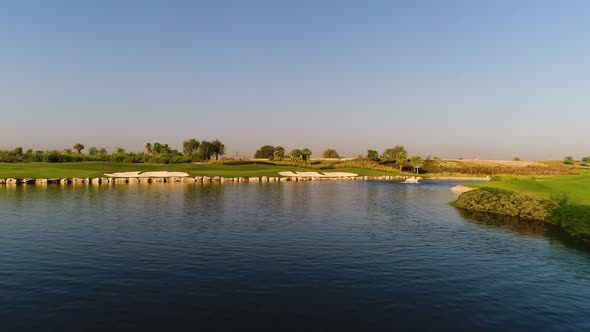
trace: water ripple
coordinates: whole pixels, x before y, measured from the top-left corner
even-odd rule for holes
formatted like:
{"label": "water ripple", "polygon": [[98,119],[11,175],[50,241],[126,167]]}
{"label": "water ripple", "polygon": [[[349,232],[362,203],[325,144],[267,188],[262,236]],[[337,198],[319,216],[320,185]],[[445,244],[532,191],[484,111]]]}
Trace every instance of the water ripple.
{"label": "water ripple", "polygon": [[385,182],[311,182],[307,183],[285,183],[209,185],[193,184],[72,188],[0,187],[0,320],[5,331],[59,331],[140,329],[145,330],[239,330],[249,327],[278,330],[369,330],[586,331],[590,329],[590,254],[547,236],[539,225],[507,224],[466,216],[446,204],[455,197],[448,189],[455,183],[433,182],[415,187]]}

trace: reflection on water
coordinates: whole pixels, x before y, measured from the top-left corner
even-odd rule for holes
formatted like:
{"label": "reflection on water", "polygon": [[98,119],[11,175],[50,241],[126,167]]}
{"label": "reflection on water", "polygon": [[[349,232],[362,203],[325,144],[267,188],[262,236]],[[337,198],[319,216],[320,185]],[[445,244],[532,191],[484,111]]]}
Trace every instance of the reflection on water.
{"label": "reflection on water", "polygon": [[383,182],[336,182],[274,183],[137,184],[106,186],[0,186],[0,321],[5,331],[73,331],[97,329],[186,330],[235,330],[250,329],[291,331],[336,330],[369,330],[590,331],[590,252],[577,250],[540,225],[475,214],[467,214],[447,205],[457,196],[448,189],[457,183],[427,181],[420,186]]}
{"label": "reflection on water", "polygon": [[527,221],[509,216],[488,214],[484,213],[467,211],[467,210],[458,209],[461,216],[482,226],[483,227],[487,227],[506,228],[518,234],[528,236],[544,236],[546,232],[546,228],[544,223]]}
{"label": "reflection on water", "polygon": [[462,217],[483,227],[490,228],[497,228],[509,230],[523,236],[529,236],[542,237],[554,244],[561,244],[573,249],[584,251],[590,251],[590,245],[572,238],[572,237],[558,227],[552,225],[534,221],[529,221],[510,216],[498,215],[478,212],[474,212],[461,209],[457,209]]}

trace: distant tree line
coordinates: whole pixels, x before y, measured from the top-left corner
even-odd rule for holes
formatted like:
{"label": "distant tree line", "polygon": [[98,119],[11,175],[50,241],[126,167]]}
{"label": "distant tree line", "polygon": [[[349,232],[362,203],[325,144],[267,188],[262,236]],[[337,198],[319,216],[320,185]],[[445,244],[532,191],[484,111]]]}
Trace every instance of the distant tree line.
{"label": "distant tree line", "polygon": [[225,155],[226,151],[225,145],[220,141],[216,139],[210,142],[205,140],[200,141],[193,138],[183,142],[183,155],[188,158],[192,161],[207,161],[213,159],[218,160],[220,156]]}
{"label": "distant tree line", "polygon": [[[575,164],[575,160],[574,157],[570,156],[565,156],[563,162],[564,164],[571,165]],[[585,157],[581,158],[581,166],[590,166],[590,156]]]}
{"label": "distant tree line", "polygon": [[384,164],[395,165],[401,172],[406,168],[412,168],[412,170],[418,174],[431,159],[430,157],[425,159],[419,156],[413,156],[409,157],[408,153],[404,147],[400,145],[394,146],[396,147],[386,149],[381,155],[375,150],[368,150],[366,158],[379,163]]}
{"label": "distant tree line", "polygon": [[[423,169],[425,164],[431,160],[430,158],[424,159],[419,156],[413,156],[409,157],[407,152],[403,146],[398,145],[392,148],[388,148],[381,155],[375,150],[368,150],[366,158],[377,163],[384,164],[394,165],[402,171],[407,168],[411,168],[414,172],[419,173]],[[307,148],[301,149],[293,149],[289,154],[285,154],[285,149],[281,146],[264,145],[257,150],[254,157],[258,159],[280,160],[288,159],[292,161],[301,161],[309,164],[311,159],[312,151]],[[340,158],[340,156],[334,148],[325,149],[322,154],[323,158]]]}
{"label": "distant tree line", "polygon": [[278,146],[264,145],[255,152],[255,154],[254,158],[261,159],[266,159],[280,161],[284,160],[286,157],[286,151],[283,146]]}
{"label": "distant tree line", "polygon": [[312,152],[309,148],[298,149],[294,149],[288,154],[286,154],[286,150],[282,146],[278,146],[264,145],[255,152],[254,158],[259,159],[267,159],[271,160],[280,161],[288,159],[295,161],[309,162],[311,158]]}
{"label": "distant tree line", "polygon": [[226,149],[225,145],[217,139],[211,142],[204,140],[200,142],[195,139],[190,139],[183,142],[183,152],[173,149],[167,144],[163,144],[158,142],[150,143],[146,143],[144,152],[135,153],[129,152],[122,148],[117,148],[112,152],[108,152],[106,148],[89,147],[86,153],[82,152],[86,149],[85,144],[77,143],[70,148],[66,148],[61,151],[57,150],[45,151],[29,149],[25,151],[20,147],[10,150],[0,150],[0,162],[48,162],[52,163],[67,162],[98,161],[123,162],[130,163],[150,163],[161,164],[184,163],[195,161],[207,161],[215,158],[216,160],[225,155]]}
{"label": "distant tree line", "polygon": [[[0,150],[0,162],[48,162],[53,163],[66,162],[99,161],[165,164],[217,160],[226,154],[226,145],[217,139],[210,141],[190,138],[182,142],[182,152],[172,148],[167,144],[157,142],[145,144],[145,152],[133,153],[119,147],[110,153],[104,146],[100,148],[92,146],[87,149],[83,143],[76,143],[69,147],[62,150],[41,151],[29,149],[25,151],[21,146],[11,150]],[[367,150],[366,159],[383,165],[395,167],[401,171],[411,170],[417,173],[424,172],[437,172],[444,171],[434,162],[437,158],[410,156],[403,146],[399,145],[388,149],[379,154],[378,150]],[[268,159],[274,161],[290,160],[296,162],[310,163],[312,152],[309,148],[294,149],[287,153],[284,147],[280,146],[264,145],[257,150],[254,157],[258,159]],[[340,158],[338,152],[331,147],[322,152],[322,158]],[[565,156],[563,164],[574,165],[577,161],[571,156]],[[585,166],[590,166],[590,156],[581,158],[580,165]],[[520,160],[516,156],[513,160]]]}

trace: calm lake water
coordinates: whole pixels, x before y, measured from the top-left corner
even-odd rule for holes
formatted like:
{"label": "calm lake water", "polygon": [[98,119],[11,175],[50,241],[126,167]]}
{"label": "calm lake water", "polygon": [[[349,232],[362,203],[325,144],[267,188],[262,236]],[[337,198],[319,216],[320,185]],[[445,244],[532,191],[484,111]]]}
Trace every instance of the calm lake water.
{"label": "calm lake water", "polygon": [[407,185],[384,182],[345,181],[333,182],[234,184],[159,184],[104,187],[0,187],[0,330],[5,331],[71,331],[140,329],[146,331],[200,330],[351,331],[369,330],[460,331],[590,331],[590,253],[546,234],[543,227],[470,218],[446,204],[457,196],[448,190],[457,183],[443,182]]}

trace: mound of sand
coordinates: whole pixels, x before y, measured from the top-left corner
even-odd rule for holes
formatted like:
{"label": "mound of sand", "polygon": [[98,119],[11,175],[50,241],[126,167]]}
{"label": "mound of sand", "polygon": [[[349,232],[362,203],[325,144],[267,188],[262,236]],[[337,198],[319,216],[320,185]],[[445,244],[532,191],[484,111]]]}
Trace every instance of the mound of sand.
{"label": "mound of sand", "polygon": [[359,175],[354,173],[340,172],[324,172],[323,174],[316,172],[300,172],[285,171],[277,173],[279,174],[279,175],[287,177],[355,177]]}
{"label": "mound of sand", "polygon": [[457,193],[462,193],[474,190],[476,190],[476,188],[467,187],[462,185],[458,185],[456,186],[451,188],[450,190]]}
{"label": "mound of sand", "polygon": [[158,172],[145,172],[140,174],[140,172],[126,172],[106,174],[104,175],[108,177],[121,178],[151,178],[174,177],[187,177],[189,174],[182,172],[175,172],[162,171]]}

